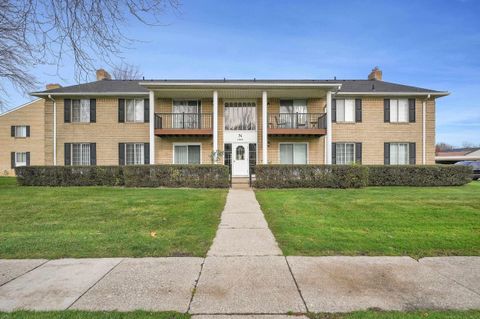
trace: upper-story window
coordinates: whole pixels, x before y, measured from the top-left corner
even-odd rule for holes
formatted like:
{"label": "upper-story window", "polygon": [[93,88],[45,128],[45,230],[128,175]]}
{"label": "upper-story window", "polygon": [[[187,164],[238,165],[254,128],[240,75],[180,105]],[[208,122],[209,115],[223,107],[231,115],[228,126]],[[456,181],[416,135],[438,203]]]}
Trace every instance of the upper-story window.
{"label": "upper-story window", "polygon": [[90,123],[96,121],[96,99],[64,99],[64,123]]}
{"label": "upper-story window", "polygon": [[126,106],[126,116],[125,121],[128,122],[144,122],[144,99],[127,99],[125,100]]}
{"label": "upper-story window", "polygon": [[280,100],[280,111],[279,118],[275,119],[277,123],[276,124],[281,128],[285,128],[304,127],[308,124],[307,113],[307,100],[302,99],[300,100]]}
{"label": "upper-story window", "polygon": [[25,125],[21,125],[19,126],[12,126],[11,129],[11,137],[23,138],[31,136],[30,135],[30,126]]}
{"label": "upper-story window", "polygon": [[355,99],[336,99],[336,122],[355,122]]}
{"label": "upper-story window", "polygon": [[408,99],[390,99],[390,122],[408,122],[409,120],[409,106]]}
{"label": "upper-story window", "polygon": [[173,107],[172,124],[173,128],[185,128],[190,129],[199,128],[200,120],[199,115],[201,106],[201,102],[198,100],[173,100]]}
{"label": "upper-story window", "polygon": [[256,102],[226,102],[224,115],[225,121],[225,130],[256,130]]}

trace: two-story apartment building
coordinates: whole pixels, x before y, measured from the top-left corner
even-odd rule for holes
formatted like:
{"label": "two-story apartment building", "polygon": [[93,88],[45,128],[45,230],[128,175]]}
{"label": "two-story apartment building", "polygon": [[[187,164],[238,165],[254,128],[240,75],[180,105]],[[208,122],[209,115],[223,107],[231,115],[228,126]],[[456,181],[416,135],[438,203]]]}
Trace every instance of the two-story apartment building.
{"label": "two-story apartment building", "polygon": [[382,72],[376,67],[366,80],[112,80],[105,70],[97,70],[97,81],[68,87],[49,85],[45,91],[31,93],[39,99],[0,116],[0,172],[12,174],[12,168],[21,165],[106,165],[157,164],[194,164],[223,163],[231,166],[232,176],[247,176],[251,167],[256,164],[435,164],[435,99],[449,93],[382,81]]}

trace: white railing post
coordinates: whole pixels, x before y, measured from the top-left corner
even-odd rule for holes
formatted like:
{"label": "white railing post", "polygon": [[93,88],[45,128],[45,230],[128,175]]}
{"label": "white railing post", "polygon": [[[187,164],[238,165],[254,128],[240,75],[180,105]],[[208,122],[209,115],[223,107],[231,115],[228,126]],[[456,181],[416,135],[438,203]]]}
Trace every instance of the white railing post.
{"label": "white railing post", "polygon": [[264,164],[268,164],[268,158],[267,154],[268,150],[267,139],[268,134],[267,129],[267,122],[268,124],[267,117],[267,92],[263,90],[262,97],[262,163]]}
{"label": "white railing post", "polygon": [[217,164],[218,141],[218,92],[214,90],[213,95],[213,149],[214,163]]}
{"label": "white railing post", "polygon": [[331,91],[327,91],[326,96],[327,111],[326,112],[327,120],[327,124],[326,145],[326,164],[332,164],[332,116],[331,112],[332,108],[331,109],[332,99],[332,95]]}
{"label": "white railing post", "polygon": [[149,149],[150,164],[155,164],[155,95],[153,90],[152,89],[149,93],[149,141],[150,151]]}

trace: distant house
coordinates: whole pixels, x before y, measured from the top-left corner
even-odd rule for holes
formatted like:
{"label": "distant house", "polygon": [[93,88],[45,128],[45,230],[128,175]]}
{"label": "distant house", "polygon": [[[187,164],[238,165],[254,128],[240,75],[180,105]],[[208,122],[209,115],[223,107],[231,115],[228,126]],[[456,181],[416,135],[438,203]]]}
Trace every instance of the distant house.
{"label": "distant house", "polygon": [[453,164],[460,161],[480,161],[480,147],[478,148],[464,148],[454,149],[446,151],[437,151],[435,158],[436,163],[443,164]]}

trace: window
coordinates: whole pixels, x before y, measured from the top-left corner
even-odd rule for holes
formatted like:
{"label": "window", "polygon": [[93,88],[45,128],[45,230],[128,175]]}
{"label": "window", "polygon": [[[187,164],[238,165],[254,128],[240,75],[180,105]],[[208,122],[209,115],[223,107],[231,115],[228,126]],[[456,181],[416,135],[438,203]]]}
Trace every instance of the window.
{"label": "window", "polygon": [[14,129],[14,136],[17,137],[27,137],[27,126],[15,126]]}
{"label": "window", "polygon": [[336,143],[336,149],[335,147],[336,155],[336,164],[351,164],[355,163],[355,143]]}
{"label": "window", "polygon": [[236,160],[244,160],[245,158],[245,148],[242,146],[237,146],[236,151]]}
{"label": "window", "polygon": [[336,121],[339,122],[355,122],[355,100],[353,99],[336,99]]}
{"label": "window", "polygon": [[200,164],[200,145],[175,145],[174,148],[174,164]]}
{"label": "window", "polygon": [[127,143],[129,144],[125,144],[126,152],[126,165],[143,165],[144,163],[144,143]]}
{"label": "window", "polygon": [[144,114],[144,99],[126,99],[125,102],[126,111],[125,122],[138,122],[142,123],[145,121]]}
{"label": "window", "polygon": [[200,106],[201,102],[197,100],[173,100],[173,128],[185,128],[190,129],[199,128],[199,120]]}
{"label": "window", "polygon": [[224,165],[226,165],[230,168],[229,169],[231,173],[232,155],[232,145],[231,143],[228,143],[224,144]]}
{"label": "window", "polygon": [[256,130],[256,102],[226,102],[225,105],[225,112],[224,116],[225,120],[225,130]]}
{"label": "window", "polygon": [[307,123],[307,100],[280,100],[280,108],[279,123],[282,128],[292,128],[305,126]]}
{"label": "window", "polygon": [[82,165],[80,166],[90,165],[90,144],[88,143],[79,143],[75,144],[71,144],[71,153],[72,165]]}
{"label": "window", "polygon": [[27,153],[25,152],[16,152],[15,155],[15,167],[26,166],[27,166]]}
{"label": "window", "polygon": [[395,165],[405,165],[409,164],[409,144],[407,143],[390,143],[390,164]]}
{"label": "window", "polygon": [[85,123],[90,122],[90,101],[89,99],[85,99],[77,100],[79,99],[75,99],[73,100],[72,101],[72,105],[71,122]]}
{"label": "window", "polygon": [[282,143],[280,146],[280,164],[307,164],[307,143],[294,143],[290,144]]}
{"label": "window", "polygon": [[408,99],[391,99],[390,102],[390,122],[408,122],[409,120],[409,106]]}

